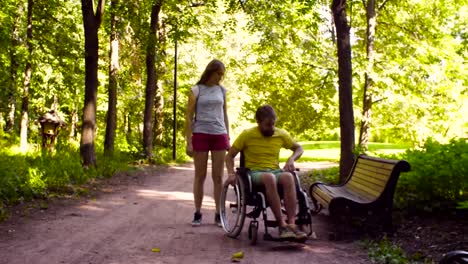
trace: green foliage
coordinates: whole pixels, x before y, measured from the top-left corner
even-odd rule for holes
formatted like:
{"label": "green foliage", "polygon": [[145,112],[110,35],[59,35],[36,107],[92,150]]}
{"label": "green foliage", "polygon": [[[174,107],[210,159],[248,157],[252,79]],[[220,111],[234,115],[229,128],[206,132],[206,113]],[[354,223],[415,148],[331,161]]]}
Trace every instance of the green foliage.
{"label": "green foliage", "polygon": [[410,262],[401,248],[393,244],[385,237],[378,242],[374,241],[364,241],[361,246],[368,249],[368,255],[372,263],[387,264],[404,264]]}
{"label": "green foliage", "polygon": [[[300,142],[300,143],[304,149],[304,153],[300,158],[299,162],[315,161],[333,161],[338,162],[340,158],[340,141],[307,141],[305,142]],[[391,154],[402,153],[407,150],[410,146],[406,144],[378,143],[372,142],[368,146],[368,155],[387,155]],[[284,162],[291,155],[291,151],[282,149],[280,153],[280,161]],[[356,155],[360,154],[359,150],[357,150]]]}
{"label": "green foliage", "polygon": [[112,158],[104,157],[102,153],[98,153],[97,157],[99,162],[97,167],[84,170],[81,164],[78,148],[72,145],[58,145],[56,150],[52,155],[46,151],[42,151],[30,152],[25,155],[19,154],[11,150],[0,153],[0,169],[2,172],[2,177],[0,177],[0,217],[4,206],[18,202],[38,198],[45,198],[53,194],[75,193],[79,190],[79,186],[91,179],[102,177],[110,177],[118,171],[124,170],[128,170],[127,163],[135,157],[128,153],[116,152]]}
{"label": "green foliage", "polygon": [[309,171],[304,174],[300,174],[301,185],[307,190],[311,184],[318,181],[330,184],[338,184],[339,182],[339,169],[338,165],[333,167],[326,168],[320,169],[316,169]]}
{"label": "green foliage", "polygon": [[25,196],[32,197],[33,191],[26,183],[29,179],[29,174],[26,159],[24,156],[17,156],[10,153],[3,153],[0,156],[0,166],[2,173],[2,177],[0,177],[0,201],[6,203],[19,200]]}
{"label": "green foliage", "polygon": [[461,209],[465,210],[468,209],[468,200],[466,201],[459,202],[459,203],[457,207],[457,209]]}
{"label": "green foliage", "polygon": [[419,149],[411,149],[400,156],[411,164],[411,171],[407,173],[402,174],[399,179],[396,193],[396,205],[400,207],[419,210],[453,210],[458,203],[461,208],[468,200],[468,144],[466,139],[453,139],[447,144],[442,144],[430,139]]}

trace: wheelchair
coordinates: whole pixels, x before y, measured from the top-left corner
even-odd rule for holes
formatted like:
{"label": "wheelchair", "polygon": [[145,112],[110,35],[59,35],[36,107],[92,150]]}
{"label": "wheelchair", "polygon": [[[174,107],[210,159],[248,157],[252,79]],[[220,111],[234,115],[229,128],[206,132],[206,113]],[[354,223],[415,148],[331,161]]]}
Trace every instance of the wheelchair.
{"label": "wheelchair", "polygon": [[[236,185],[225,185],[221,193],[220,202],[220,213],[222,226],[228,237],[237,238],[243,229],[245,218],[251,218],[248,229],[248,238],[253,246],[257,243],[259,223],[258,218],[262,217],[265,232],[263,236],[263,240],[268,241],[284,241],[278,237],[272,236],[268,231],[269,227],[278,227],[277,219],[269,220],[267,214],[267,210],[269,206],[265,193],[265,188],[262,186],[253,185],[251,179],[248,169],[244,167],[244,158],[241,152],[241,158],[240,167],[236,168],[237,180]],[[306,192],[300,186],[299,177],[293,172],[296,183],[296,189],[298,205],[295,223],[300,230],[306,233],[308,238],[313,233],[312,226],[312,211],[309,206],[309,200]],[[282,191],[279,187],[280,198],[282,198]],[[286,211],[282,207],[282,213],[286,215]],[[305,242],[305,240],[296,242]]]}

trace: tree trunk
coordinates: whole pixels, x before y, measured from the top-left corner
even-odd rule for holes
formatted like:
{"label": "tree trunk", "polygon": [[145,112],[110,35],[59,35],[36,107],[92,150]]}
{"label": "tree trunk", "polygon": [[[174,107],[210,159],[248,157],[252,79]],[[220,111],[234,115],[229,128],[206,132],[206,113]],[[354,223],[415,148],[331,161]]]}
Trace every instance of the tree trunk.
{"label": "tree trunk", "polygon": [[[15,123],[16,103],[16,91],[10,91],[10,94],[8,98],[8,115],[7,115],[5,131],[8,133],[12,133],[15,128]],[[16,84],[14,84],[12,88],[16,90]],[[15,79],[16,82],[16,76],[14,79]]]}
{"label": "tree trunk", "polygon": [[26,45],[28,52],[28,56],[25,69],[22,102],[22,110],[20,132],[20,149],[23,153],[27,151],[28,147],[28,128],[29,120],[28,116],[29,108],[29,94],[30,84],[32,72],[31,58],[32,52],[32,20],[33,0],[28,0],[27,15],[27,26]]}
{"label": "tree trunk", "polygon": [[364,91],[363,96],[363,104],[362,117],[359,141],[360,148],[364,151],[368,151],[368,144],[370,136],[371,111],[373,100],[373,87],[374,83],[373,79],[374,57],[375,57],[374,44],[376,28],[376,19],[377,17],[375,7],[375,0],[368,0],[366,7],[367,29],[367,38],[366,45],[367,59],[367,63],[365,75]]}
{"label": "tree trunk", "polygon": [[146,82],[145,99],[144,126],[143,131],[143,146],[145,150],[145,154],[148,160],[152,161],[152,146],[153,138],[152,134],[153,130],[153,120],[152,115],[154,104],[156,89],[156,73],[155,58],[157,43],[157,34],[159,19],[159,13],[161,9],[161,5],[160,1],[156,1],[158,2],[152,6],[151,19],[151,27],[150,34],[148,39],[146,57],[147,83]]}
{"label": "tree trunk", "polygon": [[164,124],[164,101],[162,85],[158,86],[156,86],[157,92],[156,90],[155,101],[155,111],[154,126],[155,124],[154,131],[154,145],[160,146],[162,145],[164,129],[163,122]]}
{"label": "tree trunk", "polygon": [[85,95],[83,113],[82,135],[81,136],[80,152],[83,164],[83,167],[96,166],[96,161],[95,148],[94,144],[96,124],[96,107],[98,80],[98,51],[99,47],[98,42],[98,30],[101,23],[102,15],[104,8],[104,0],[99,0],[96,12],[96,14],[94,13],[93,0],[82,0],[82,8],[85,37]]}
{"label": "tree trunk", "polygon": [[[164,85],[161,81],[160,84],[156,86],[155,104],[154,133],[154,145],[158,146],[162,146],[163,141],[164,127],[164,105],[165,103],[163,93],[163,89]],[[159,47],[166,47],[165,43],[167,40],[167,36],[164,25],[158,29],[158,38]],[[157,63],[158,67],[157,68],[157,75],[162,76],[164,75],[167,69],[161,63]],[[166,57],[166,53],[164,49],[159,49],[159,53],[161,58]]]}
{"label": "tree trunk", "polygon": [[333,0],[332,7],[331,7],[333,14],[335,23],[337,39],[338,61],[339,91],[340,130],[341,140],[340,173],[340,182],[343,182],[346,178],[352,167],[354,158],[353,153],[355,145],[354,138],[354,119],[352,93],[352,71],[351,56],[350,33],[350,28],[347,21],[346,14],[346,0]]}
{"label": "tree trunk", "polygon": [[132,138],[131,136],[133,131],[132,128],[131,118],[130,114],[125,114],[124,117],[125,123],[124,127],[126,128],[126,137],[127,143],[131,144],[132,140]]}
{"label": "tree trunk", "polygon": [[72,111],[70,119],[71,119],[71,123],[70,130],[69,139],[70,141],[74,141],[76,139],[76,135],[78,120],[78,116],[76,108],[74,107],[73,111]]}
{"label": "tree trunk", "polygon": [[106,132],[104,144],[104,152],[106,156],[112,156],[114,151],[115,132],[117,124],[117,110],[116,106],[117,102],[117,94],[118,78],[117,74],[119,67],[119,44],[118,35],[116,27],[117,20],[116,17],[116,9],[118,4],[118,0],[111,0],[111,21],[110,44],[110,48],[109,83],[108,94],[109,98],[108,103],[108,108],[106,120]]}
{"label": "tree trunk", "polygon": [[10,81],[8,87],[8,112],[6,116],[5,129],[6,133],[12,133],[15,127],[16,100],[17,92],[17,72],[19,65],[15,51],[17,51],[20,42],[20,38],[18,30],[18,25],[23,14],[22,4],[18,4],[18,11],[14,14],[15,16],[14,22],[11,33],[11,38],[10,61]]}

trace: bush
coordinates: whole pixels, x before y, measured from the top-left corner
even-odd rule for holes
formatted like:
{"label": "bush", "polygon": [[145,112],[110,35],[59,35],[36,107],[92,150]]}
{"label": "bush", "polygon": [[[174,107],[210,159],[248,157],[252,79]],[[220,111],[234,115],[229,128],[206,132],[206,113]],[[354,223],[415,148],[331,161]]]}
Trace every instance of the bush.
{"label": "bush", "polygon": [[82,168],[78,146],[74,146],[69,144],[61,144],[53,155],[46,151],[39,151],[27,153],[26,155],[16,153],[7,150],[0,155],[0,171],[2,172],[0,176],[0,219],[5,206],[14,204],[21,201],[30,200],[36,198],[46,198],[52,193],[68,193],[75,190],[75,187],[85,183],[92,178],[105,177],[111,177],[117,170],[127,170],[127,164],[133,157],[130,153],[120,152],[116,151],[112,158],[104,157],[102,153],[97,152],[97,158],[98,162],[97,167],[86,170]]}
{"label": "bush", "polygon": [[328,168],[321,169],[317,169],[309,171],[305,174],[301,175],[300,178],[301,184],[304,189],[308,190],[309,186],[313,183],[318,181],[330,184],[335,184],[339,183],[339,168],[340,167],[337,166]]}
{"label": "bush", "polygon": [[415,149],[406,151],[401,157],[411,164],[411,171],[407,173],[403,173],[399,178],[396,194],[396,206],[411,209],[422,209],[428,211],[453,209],[458,205],[464,205],[468,199],[468,142],[464,139],[453,139],[447,144],[441,144],[432,140],[428,140],[421,149]]}

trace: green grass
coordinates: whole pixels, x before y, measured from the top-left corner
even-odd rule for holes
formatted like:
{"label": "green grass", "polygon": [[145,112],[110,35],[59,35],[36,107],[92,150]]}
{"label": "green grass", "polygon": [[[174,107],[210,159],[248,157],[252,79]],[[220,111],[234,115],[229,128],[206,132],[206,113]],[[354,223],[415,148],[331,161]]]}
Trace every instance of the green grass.
{"label": "green grass", "polygon": [[[304,149],[304,153],[298,162],[315,161],[339,161],[340,153],[340,141],[308,141],[306,142],[299,142]],[[410,145],[401,144],[383,143],[372,143],[374,142],[368,144],[368,150],[367,154],[374,156],[377,156],[383,154],[394,154],[403,152],[410,148]],[[280,159],[283,163],[291,154],[291,151],[289,150],[282,149],[280,153]]]}

